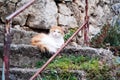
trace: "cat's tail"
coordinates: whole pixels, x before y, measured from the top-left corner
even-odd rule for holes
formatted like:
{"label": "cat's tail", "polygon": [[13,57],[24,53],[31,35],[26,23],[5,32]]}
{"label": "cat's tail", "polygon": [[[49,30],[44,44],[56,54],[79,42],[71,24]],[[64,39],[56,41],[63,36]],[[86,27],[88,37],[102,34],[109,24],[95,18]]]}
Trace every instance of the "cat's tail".
{"label": "cat's tail", "polygon": [[36,38],[32,38],[31,40],[31,44],[34,46],[37,46],[40,41],[40,40]]}
{"label": "cat's tail", "polygon": [[31,43],[33,46],[37,46],[40,50],[42,52],[48,52],[49,50],[46,45],[45,45],[38,39],[33,38],[31,39]]}

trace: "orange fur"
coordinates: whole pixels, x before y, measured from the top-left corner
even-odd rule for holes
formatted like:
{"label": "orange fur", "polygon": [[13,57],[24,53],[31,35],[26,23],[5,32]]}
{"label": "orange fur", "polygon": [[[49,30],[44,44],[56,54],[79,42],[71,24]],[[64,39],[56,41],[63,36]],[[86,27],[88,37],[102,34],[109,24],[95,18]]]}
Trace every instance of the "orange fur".
{"label": "orange fur", "polygon": [[42,52],[46,52],[44,51],[48,50],[46,46],[46,45],[43,44],[40,39],[45,37],[47,35],[42,33],[40,34],[38,34],[34,36],[31,40],[31,44],[34,46],[37,46],[41,51]]}
{"label": "orange fur", "polygon": [[[59,26],[53,26],[53,27],[51,27],[50,32],[49,34],[40,33],[40,34],[35,35],[31,40],[31,43],[33,46],[37,46],[41,50],[41,52],[46,52],[46,51],[50,51],[50,47],[47,46],[51,46],[52,47],[51,44],[53,43],[53,44],[55,43],[56,44],[59,40],[55,42],[52,41],[54,40],[54,37],[50,35],[54,35],[52,33],[54,33],[55,30],[59,30],[59,32],[56,33],[60,33],[63,39],[64,32],[63,29],[60,27]],[[51,40],[51,42],[47,40]],[[51,37],[53,38],[51,39]],[[47,37],[48,39],[46,39]],[[56,37],[55,40],[56,40]],[[48,42],[48,45],[47,42]],[[54,47],[54,45],[53,46]],[[44,38],[45,38],[45,39]],[[43,40],[44,39],[44,40]],[[52,40],[53,39],[53,40]],[[55,45],[56,46],[56,45]],[[53,52],[54,52],[54,51]]]}
{"label": "orange fur", "polygon": [[64,29],[58,26],[53,26],[52,28],[51,26],[50,32],[54,31],[56,29],[61,30],[59,31],[63,34],[61,35],[64,35]]}
{"label": "orange fur", "polygon": [[42,34],[38,34],[34,36],[31,40],[31,44],[35,46],[37,46],[40,41],[40,37],[41,38],[45,37],[45,34],[41,33]]}

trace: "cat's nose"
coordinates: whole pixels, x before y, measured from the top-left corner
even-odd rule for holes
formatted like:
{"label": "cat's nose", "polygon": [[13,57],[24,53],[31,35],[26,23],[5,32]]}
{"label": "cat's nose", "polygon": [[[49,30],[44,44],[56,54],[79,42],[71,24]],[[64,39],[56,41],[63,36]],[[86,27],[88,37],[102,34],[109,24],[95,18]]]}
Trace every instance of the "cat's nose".
{"label": "cat's nose", "polygon": [[57,34],[54,35],[57,36]]}

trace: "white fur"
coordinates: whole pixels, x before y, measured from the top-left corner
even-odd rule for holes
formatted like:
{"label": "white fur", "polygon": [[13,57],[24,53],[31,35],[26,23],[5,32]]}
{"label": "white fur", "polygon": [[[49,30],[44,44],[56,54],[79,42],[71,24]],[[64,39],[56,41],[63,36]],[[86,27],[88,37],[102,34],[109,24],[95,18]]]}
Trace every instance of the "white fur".
{"label": "white fur", "polygon": [[50,34],[45,37],[41,39],[43,40],[41,40],[43,44],[47,45],[47,47],[49,50],[49,52],[54,52],[54,53],[64,44],[64,40],[62,36],[61,37],[57,37],[57,38],[52,36],[51,34]]}

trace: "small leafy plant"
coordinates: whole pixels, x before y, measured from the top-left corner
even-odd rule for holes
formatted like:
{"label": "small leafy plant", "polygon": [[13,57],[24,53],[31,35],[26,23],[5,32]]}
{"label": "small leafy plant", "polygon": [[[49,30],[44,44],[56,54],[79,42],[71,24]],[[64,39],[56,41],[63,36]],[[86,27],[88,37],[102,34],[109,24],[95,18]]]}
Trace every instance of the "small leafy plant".
{"label": "small leafy plant", "polygon": [[[69,70],[83,70],[87,73],[86,75],[88,76],[86,76],[88,80],[113,80],[112,75],[111,77],[110,71],[111,71],[109,67],[104,64],[102,65],[99,64],[99,58],[93,58],[86,56],[76,55],[78,56],[72,55],[64,55],[61,57],[56,57],[54,61],[50,63],[46,69],[47,72],[47,70],[51,71],[48,73],[44,73],[41,75],[41,79],[39,80],[78,80],[78,78],[74,73],[70,73]],[[40,62],[37,62],[37,64],[40,63],[40,66],[37,65],[37,67],[39,67],[43,64],[41,60]]]}
{"label": "small leafy plant", "polygon": [[107,35],[104,40],[104,43],[110,43],[111,46],[120,46],[120,27],[117,23],[115,26],[111,26],[107,34]]}
{"label": "small leafy plant", "polygon": [[109,42],[110,46],[120,46],[120,27],[117,23],[115,26],[111,26],[108,24],[106,25],[104,25],[100,32],[101,33],[99,33],[94,37],[93,37],[91,41],[91,45],[94,47],[106,47],[106,43],[107,45]]}
{"label": "small leafy plant", "polygon": [[92,38],[91,41],[92,42],[90,42],[92,47],[105,47],[104,42],[105,39],[108,33],[108,32],[110,25],[108,24],[106,25],[104,25],[99,33]]}
{"label": "small leafy plant", "polygon": [[71,28],[67,31],[69,32],[65,34],[64,39],[65,41],[69,39],[77,29],[77,27],[75,28]]}
{"label": "small leafy plant", "polygon": [[56,70],[52,70],[47,73],[41,74],[41,76],[36,78],[38,79],[36,80],[78,80],[76,76],[75,75],[75,74],[68,72],[62,72],[58,73]]}

